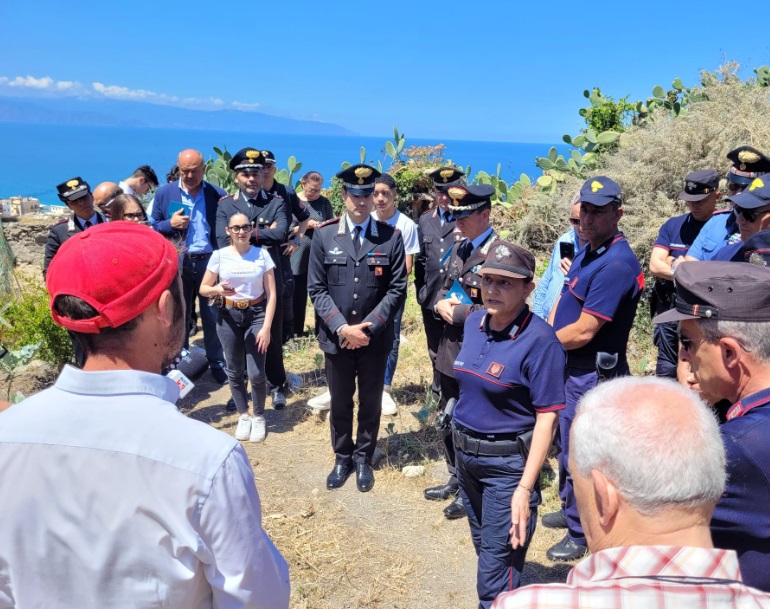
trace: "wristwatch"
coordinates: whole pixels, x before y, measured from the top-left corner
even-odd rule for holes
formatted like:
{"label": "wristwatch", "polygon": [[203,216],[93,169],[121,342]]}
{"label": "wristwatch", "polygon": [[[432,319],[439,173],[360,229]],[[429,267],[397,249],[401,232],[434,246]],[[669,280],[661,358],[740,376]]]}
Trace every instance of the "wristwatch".
{"label": "wristwatch", "polygon": [[293,240],[293,242],[297,245],[299,245],[301,241],[299,237],[295,237]]}

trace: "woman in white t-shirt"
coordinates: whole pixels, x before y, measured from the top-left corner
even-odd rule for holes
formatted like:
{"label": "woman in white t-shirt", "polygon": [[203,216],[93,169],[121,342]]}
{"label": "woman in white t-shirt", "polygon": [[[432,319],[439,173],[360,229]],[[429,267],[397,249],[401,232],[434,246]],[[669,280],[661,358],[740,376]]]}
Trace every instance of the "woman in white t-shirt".
{"label": "woman in white t-shirt", "polygon": [[[267,250],[249,244],[253,226],[243,213],[237,212],[228,217],[226,230],[231,245],[213,252],[201,283],[200,294],[205,297],[222,296],[225,306],[218,308],[217,333],[224,350],[227,376],[233,399],[240,415],[235,435],[235,439],[259,442],[265,438],[265,424],[264,413],[266,397],[265,355],[270,341],[270,330],[275,310],[275,290],[274,263]],[[244,370],[246,370],[251,387],[254,416],[249,418]]]}

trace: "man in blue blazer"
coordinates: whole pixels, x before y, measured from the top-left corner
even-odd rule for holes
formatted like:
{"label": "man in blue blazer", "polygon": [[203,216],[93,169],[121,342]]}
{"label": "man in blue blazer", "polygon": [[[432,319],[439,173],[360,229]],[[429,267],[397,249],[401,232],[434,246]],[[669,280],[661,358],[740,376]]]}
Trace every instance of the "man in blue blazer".
{"label": "man in blue blazer", "polygon": [[[162,186],[156,190],[152,212],[153,228],[169,239],[181,242],[185,247],[182,268],[182,278],[186,309],[186,329],[190,327],[193,300],[197,295],[204,336],[204,344],[212,375],[217,382],[224,384],[227,380],[225,371],[223,350],[216,332],[217,311],[208,305],[208,300],[199,296],[199,288],[211,253],[217,248],[215,235],[217,206],[219,199],[227,195],[223,189],[203,181],[205,162],[201,152],[190,149],[181,152],[178,157],[180,180]],[[186,331],[185,348],[190,343]]]}

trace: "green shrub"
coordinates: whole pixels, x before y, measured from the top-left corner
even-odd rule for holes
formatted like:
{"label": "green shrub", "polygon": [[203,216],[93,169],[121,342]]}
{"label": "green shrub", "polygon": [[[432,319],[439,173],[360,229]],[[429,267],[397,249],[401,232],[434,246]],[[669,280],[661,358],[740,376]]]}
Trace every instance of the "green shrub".
{"label": "green shrub", "polygon": [[49,296],[44,286],[40,284],[30,284],[21,291],[21,295],[12,300],[9,306],[3,311],[0,329],[0,340],[9,351],[18,351],[26,347],[36,345],[37,347],[34,357],[51,365],[58,370],[65,364],[73,362],[73,353],[70,338],[66,330],[55,324],[49,310]]}

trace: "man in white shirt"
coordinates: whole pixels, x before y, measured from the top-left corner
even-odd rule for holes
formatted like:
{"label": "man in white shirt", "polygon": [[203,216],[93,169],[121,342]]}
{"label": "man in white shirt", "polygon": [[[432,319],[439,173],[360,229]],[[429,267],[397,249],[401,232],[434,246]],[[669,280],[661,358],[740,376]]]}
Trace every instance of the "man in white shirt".
{"label": "man in white shirt", "polygon": [[53,386],[0,414],[0,492],[3,524],[0,528],[0,607],[187,608],[222,607],[287,608],[290,593],[288,567],[261,527],[261,507],[248,457],[234,438],[181,414],[174,405],[180,390],[172,380],[159,374],[180,350],[184,337],[184,308],[175,247],[151,228],[130,222],[104,223],[73,235],[61,246],[46,275],[54,321],[71,331],[87,354],[83,371],[66,366]]}
{"label": "man in white shirt", "polygon": [[148,165],[142,165],[135,170],[129,177],[124,180],[119,182],[119,187],[125,194],[138,195],[142,196],[147,194],[153,189],[158,187],[158,179],[154,170]]}
{"label": "man in white shirt", "polygon": [[[383,174],[375,180],[373,219],[386,223],[400,231],[404,243],[406,272],[407,278],[411,272],[414,256],[420,252],[417,226],[411,219],[396,209],[397,189],[396,182],[390,174]],[[400,331],[404,305],[402,304],[394,317],[394,339],[393,348],[388,357],[385,374],[382,410],[383,415],[397,415],[397,406],[391,395],[391,387],[398,360],[398,354],[400,342]]]}

